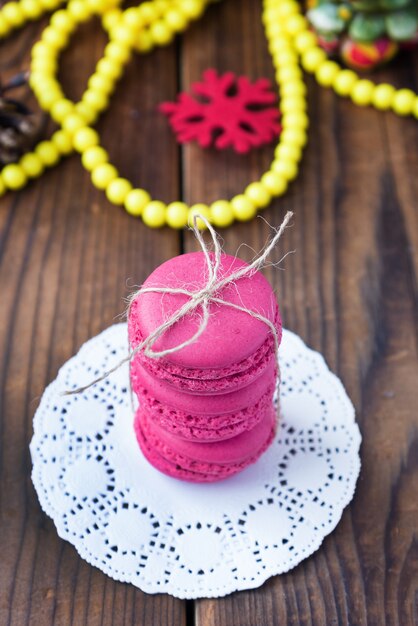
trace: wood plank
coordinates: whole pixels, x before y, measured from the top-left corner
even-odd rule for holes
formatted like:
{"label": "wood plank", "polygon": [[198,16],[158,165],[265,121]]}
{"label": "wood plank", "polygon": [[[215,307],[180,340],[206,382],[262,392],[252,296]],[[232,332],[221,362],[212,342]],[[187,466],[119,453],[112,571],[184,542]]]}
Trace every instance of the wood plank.
{"label": "wood plank", "polygon": [[[179,237],[168,230],[153,232],[120,209],[109,205],[102,193],[94,189],[75,155],[46,174],[22,193],[6,195],[0,203],[1,264],[0,269],[1,298],[0,345],[1,358],[0,487],[0,623],[9,626],[61,624],[89,625],[132,624],[186,624],[185,603],[167,596],[149,596],[130,586],[116,583],[80,559],[71,545],[59,539],[53,524],[41,511],[30,478],[31,465],[28,447],[32,432],[32,417],[45,385],[55,377],[58,368],[91,336],[110,325],[124,309],[124,299],[131,286],[140,284],[155,266],[179,252]],[[110,109],[99,123],[104,143],[122,173],[164,199],[178,195],[178,161],[176,148],[165,120],[156,111],[157,102],[175,96],[176,57],[174,49],[158,50],[144,59],[135,58],[120,84]],[[85,25],[74,38],[74,45],[64,56],[61,74],[70,97],[78,97],[106,41],[97,24]],[[1,46],[0,71],[7,70],[8,76],[27,64],[30,46],[40,28],[35,25]]]}
{"label": "wood plank", "polygon": [[[282,264],[286,271],[265,270],[277,291],[286,326],[300,334],[312,347],[322,351],[330,366],[340,375],[355,404],[364,439],[362,450],[363,468],[356,495],[334,533],[326,539],[320,551],[290,573],[269,581],[258,590],[237,593],[221,600],[203,600],[196,603],[196,623],[200,626],[275,624],[415,624],[417,619],[416,519],[417,451],[415,418],[417,367],[417,221],[416,192],[417,126],[414,120],[357,108],[318,87],[309,79],[310,140],[299,177],[287,194],[262,215],[276,227],[289,207],[295,211],[294,226],[287,231],[279,252],[295,249],[296,253]],[[185,87],[207,67],[235,70],[254,77],[272,75],[259,21],[258,6],[248,0],[211,7],[206,18],[186,35],[183,71]],[[184,149],[186,199],[193,201],[211,201],[218,197],[229,197],[259,176],[272,153],[269,147],[243,160],[232,154],[202,153],[193,145]],[[243,242],[257,251],[270,233],[266,223],[257,220],[222,231],[226,250],[233,254]],[[412,65],[401,71],[402,61],[379,76],[390,81],[416,86],[418,60],[414,54]],[[185,250],[198,249],[191,236],[185,235]],[[251,249],[240,247],[240,257],[252,258]]]}

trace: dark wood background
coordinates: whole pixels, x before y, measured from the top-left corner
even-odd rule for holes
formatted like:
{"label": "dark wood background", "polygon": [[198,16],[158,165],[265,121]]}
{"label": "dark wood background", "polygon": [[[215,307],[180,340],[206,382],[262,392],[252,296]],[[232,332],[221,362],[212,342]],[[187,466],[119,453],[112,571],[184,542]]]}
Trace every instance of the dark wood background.
{"label": "dark wood background", "polygon": [[[258,590],[236,593],[223,599],[184,602],[165,595],[149,596],[129,585],[116,583],[81,560],[72,546],[58,538],[52,522],[41,512],[30,478],[31,464],[28,446],[32,432],[32,418],[45,385],[84,341],[109,325],[122,310],[130,285],[141,283],[156,265],[178,253],[197,247],[190,234],[165,230],[153,231],[110,204],[92,186],[76,155],[71,157],[20,193],[9,194],[0,200],[0,356],[0,622],[1,626],[95,625],[213,626],[298,625],[418,625],[418,396],[417,325],[418,225],[418,122],[354,106],[308,80],[310,121],[309,140],[299,176],[287,193],[263,214],[271,224],[278,225],[287,209],[295,210],[294,226],[286,232],[283,248],[298,251],[285,261],[285,271],[266,272],[277,290],[286,326],[324,354],[330,366],[341,377],[355,405],[364,440],[361,451],[363,468],[355,497],[336,529],[317,553],[288,574],[270,580]],[[260,21],[260,3],[253,0],[226,0],[209,8],[203,19],[191,27],[180,42],[131,61],[108,110],[98,124],[104,143],[123,174],[163,200],[209,201],[236,194],[265,170],[274,153],[272,145],[246,156],[202,150],[192,145],[179,151],[165,118],[155,109],[162,100],[173,99],[208,67],[274,78]],[[61,78],[71,99],[80,96],[106,41],[98,21],[80,29],[62,60]],[[42,24],[35,24],[0,45],[0,70],[3,78],[28,65],[30,47],[39,35]],[[262,219],[236,225],[222,232],[226,250],[234,253],[242,242],[258,250],[270,232]],[[418,87],[418,54],[408,53],[376,77],[400,86]],[[245,247],[239,250],[244,258],[250,254]]]}

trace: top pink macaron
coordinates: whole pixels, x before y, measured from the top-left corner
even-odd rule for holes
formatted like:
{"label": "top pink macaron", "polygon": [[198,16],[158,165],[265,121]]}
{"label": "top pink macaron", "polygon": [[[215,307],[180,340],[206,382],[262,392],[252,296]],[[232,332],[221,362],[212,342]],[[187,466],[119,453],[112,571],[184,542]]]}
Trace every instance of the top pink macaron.
{"label": "top pink macaron", "polygon": [[[209,321],[203,334],[192,344],[167,355],[162,359],[145,359],[149,364],[153,361],[174,375],[214,379],[249,370],[258,361],[264,361],[273,353],[273,340],[269,326],[249,314],[222,304],[211,302],[209,306]],[[139,293],[130,309],[129,322],[129,334],[132,347],[136,345],[177,312],[189,299],[187,295],[153,292]],[[264,316],[276,325],[279,341],[281,337],[281,321],[277,303],[271,286],[261,273],[255,272],[249,277],[243,277],[223,288],[216,296],[228,302],[239,305]],[[145,281],[144,287],[183,288],[193,293],[204,287],[208,279],[208,270],[203,252],[195,252],[173,258],[159,266]],[[194,335],[201,321],[201,311],[199,307],[173,325],[154,343],[153,350],[161,351],[177,346]],[[218,277],[223,278],[248,264],[235,257],[222,254]]]}

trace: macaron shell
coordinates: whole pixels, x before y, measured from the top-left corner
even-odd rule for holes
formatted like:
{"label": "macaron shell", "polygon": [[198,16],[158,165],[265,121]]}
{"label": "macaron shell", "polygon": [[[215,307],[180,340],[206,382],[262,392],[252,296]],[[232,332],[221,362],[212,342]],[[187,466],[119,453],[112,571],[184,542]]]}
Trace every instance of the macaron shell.
{"label": "macaron shell", "polygon": [[150,447],[147,440],[139,426],[136,426],[136,435],[139,446],[144,456],[152,466],[161,472],[171,477],[189,482],[200,483],[205,483],[216,482],[227,478],[239,472],[242,468],[220,468],[219,474],[213,474],[185,469],[174,463],[166,459]]}
{"label": "macaron shell", "polygon": [[218,481],[232,476],[258,460],[258,459],[272,443],[275,432],[275,411],[271,408],[274,419],[272,424],[274,424],[262,446],[249,457],[239,463],[226,464],[204,463],[194,460],[187,459],[181,455],[166,450],[167,457],[161,454],[149,440],[142,427],[141,421],[137,413],[134,425],[137,440],[142,452],[147,460],[157,469],[167,475],[172,477],[190,482],[194,482],[201,483]]}
{"label": "macaron shell", "polygon": [[146,394],[168,407],[193,415],[214,415],[232,413],[258,401],[268,388],[275,382],[277,375],[277,368],[273,354],[258,378],[253,383],[242,388],[220,394],[207,395],[186,393],[178,389],[163,379],[153,375],[138,361],[133,362],[131,368],[131,380],[132,390],[136,393],[140,392],[143,396],[146,389]]}
{"label": "macaron shell", "polygon": [[183,465],[177,459],[181,458],[200,463],[219,465],[233,465],[243,462],[261,448],[269,437],[271,430],[275,428],[276,416],[272,406],[270,406],[256,426],[250,430],[230,439],[217,442],[202,443],[179,438],[163,429],[154,422],[148,419],[147,415],[139,409],[136,416],[137,421],[154,448],[166,458],[172,451],[175,456],[171,460],[177,460],[178,464]]}
{"label": "macaron shell", "polygon": [[253,428],[261,419],[267,409],[272,403],[275,386],[271,385],[256,403],[245,407],[233,413],[210,416],[204,415],[192,415],[170,408],[154,399],[147,393],[137,393],[142,411],[146,413],[148,418],[167,431],[181,438],[202,441],[219,441],[233,437]]}
{"label": "macaron shell", "polygon": [[[209,319],[203,336],[196,342],[164,357],[165,361],[182,367],[204,369],[212,368],[221,369],[242,361],[255,353],[266,340],[270,333],[269,327],[246,312],[211,302],[209,306]],[[159,266],[144,283],[144,287],[182,288],[195,292],[206,284],[208,275],[205,258],[201,252],[178,256]],[[233,283],[226,286],[217,296],[226,301],[248,309],[264,316],[274,323],[278,309],[274,294],[268,282],[258,271],[249,277],[239,278],[239,287]],[[134,308],[130,307],[137,320],[140,336],[146,337],[180,309],[190,299],[187,295],[149,292],[138,294]],[[192,337],[197,330],[201,321],[201,306],[194,311],[185,316],[165,332],[154,344],[154,349],[158,351],[168,349],[179,345]],[[242,261],[228,255],[222,255],[219,277],[227,275],[248,265]]]}
{"label": "macaron shell", "polygon": [[[234,388],[241,388],[249,384],[259,376],[272,358],[274,353],[274,342],[272,336],[268,336],[263,345],[250,357],[241,362],[225,368],[203,370],[199,369],[182,368],[177,365],[170,364],[161,358],[149,358],[140,353],[135,356],[131,364],[133,366],[139,362],[155,377],[160,379],[186,393],[201,394],[209,394],[222,393]],[[133,329],[130,333],[130,341],[133,348],[141,342],[142,338]],[[134,319],[131,315],[130,332],[134,325]],[[278,333],[281,337],[281,326]]]}

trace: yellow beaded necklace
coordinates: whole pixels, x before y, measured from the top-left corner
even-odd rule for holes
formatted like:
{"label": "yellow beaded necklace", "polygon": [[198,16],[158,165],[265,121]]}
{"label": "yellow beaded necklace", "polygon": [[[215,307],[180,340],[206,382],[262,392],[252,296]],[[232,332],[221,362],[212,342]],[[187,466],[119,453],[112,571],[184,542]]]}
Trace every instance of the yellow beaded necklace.
{"label": "yellow beaded necklace", "polygon": [[[154,0],[123,11],[117,6],[121,0],[70,0],[66,8],[54,13],[40,40],[33,46],[30,83],[40,105],[61,127],[49,140],[39,143],[33,151],[24,155],[18,163],[5,166],[0,175],[0,196],[8,189],[15,190],[23,187],[29,179],[39,177],[45,168],[54,166],[63,155],[70,154],[74,149],[80,153],[83,166],[90,172],[93,184],[104,192],[111,203],[124,206],[129,214],[140,217],[149,227],[160,227],[166,224],[174,228],[184,228],[198,212],[219,228],[227,226],[235,220],[250,220],[275,197],[282,195],[297,174],[303,148],[307,140],[306,89],[298,62],[299,54],[304,69],[314,74],[321,85],[333,87],[338,95],[349,96],[358,105],[372,105],[379,109],[391,109],[400,115],[418,115],[418,96],[408,89],[395,90],[392,86],[383,84],[375,86],[371,81],[360,79],[353,71],[342,69],[334,61],[329,61],[312,34],[296,0],[264,0],[263,19],[280,95],[283,129],[269,170],[230,201],[219,200],[209,205],[197,204],[190,207],[182,202],[165,203],[152,199],[145,190],[133,187],[129,181],[121,177],[109,160],[109,155],[100,145],[99,135],[91,126],[108,106],[109,99],[133,50],[144,54],[157,45],[166,45],[204,11],[209,0]],[[103,26],[109,34],[109,41],[80,101],[75,103],[66,98],[56,77],[59,56],[77,26],[96,14],[101,16]],[[27,21],[36,19],[46,11],[57,9],[64,0],[21,0],[8,2],[0,12],[0,37],[4,37]]]}

